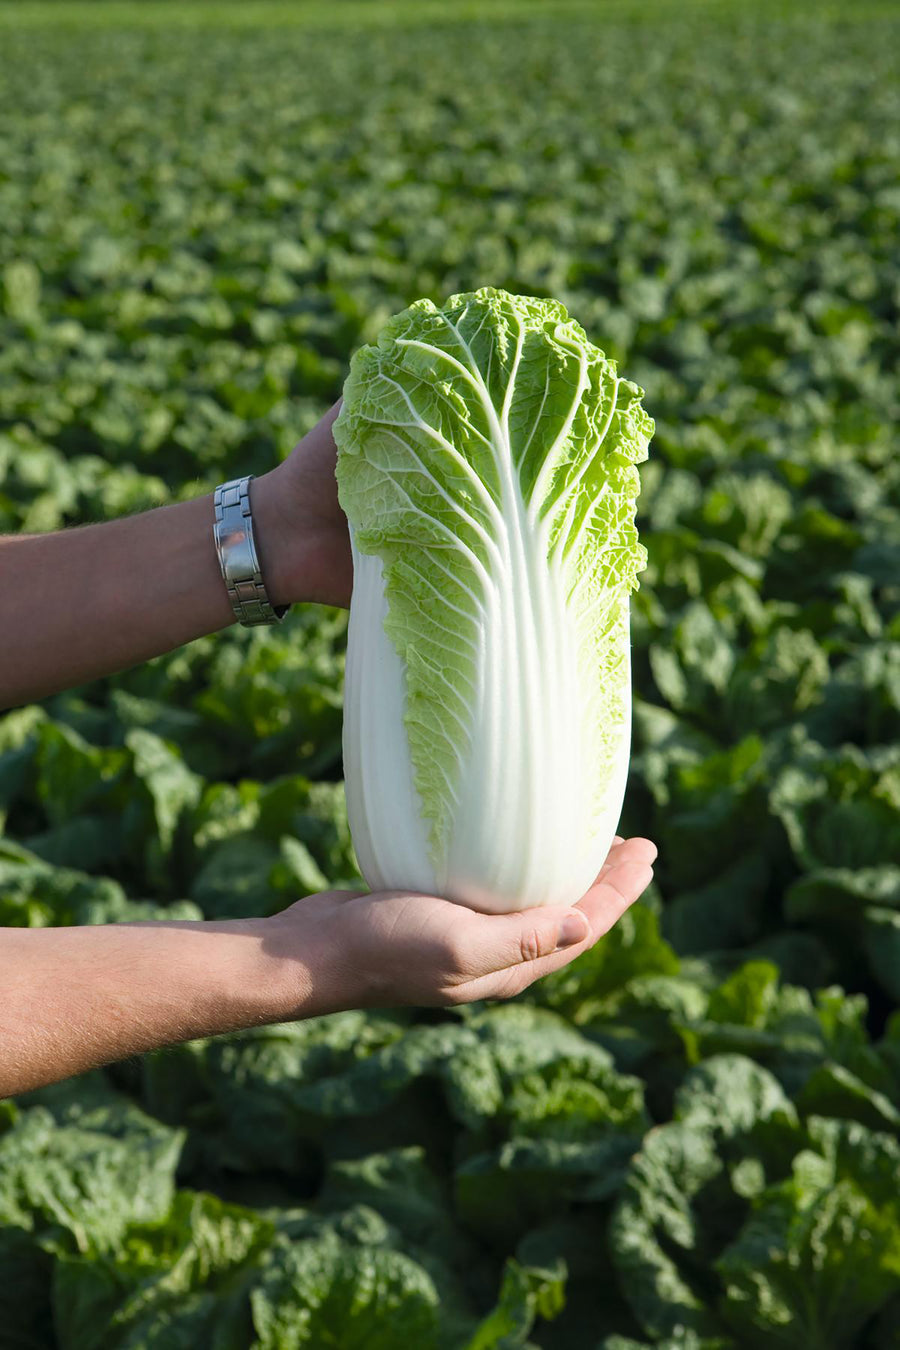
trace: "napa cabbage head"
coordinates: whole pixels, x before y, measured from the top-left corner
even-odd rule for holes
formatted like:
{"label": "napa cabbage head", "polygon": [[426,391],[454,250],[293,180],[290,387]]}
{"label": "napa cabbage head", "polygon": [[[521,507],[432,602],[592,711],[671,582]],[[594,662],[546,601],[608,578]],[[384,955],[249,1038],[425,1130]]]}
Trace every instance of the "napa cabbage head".
{"label": "napa cabbage head", "polygon": [[639,481],[635,464],[645,458],[653,424],[640,405],[641,390],[625,379],[558,302],[487,289],[451,297],[442,308],[422,299],[387,322],[376,341],[354,354],[336,427],[338,495],[350,525],[354,570],[345,689],[344,759],[350,828],[361,869],[370,887],[436,893],[487,912],[574,902],[585,892],[605,859],[621,812],[630,748],[629,596],[646,559],[633,522]]}

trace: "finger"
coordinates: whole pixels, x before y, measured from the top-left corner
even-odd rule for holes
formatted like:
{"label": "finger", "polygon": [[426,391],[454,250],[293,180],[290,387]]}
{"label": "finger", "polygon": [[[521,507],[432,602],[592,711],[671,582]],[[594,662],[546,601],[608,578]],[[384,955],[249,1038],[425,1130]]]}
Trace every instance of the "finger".
{"label": "finger", "polygon": [[456,968],[467,977],[464,986],[470,998],[505,996],[570,963],[610,930],[628,907],[643,893],[652,878],[652,868],[641,856],[656,856],[656,847],[648,840],[623,841],[616,849],[616,860],[573,908],[537,907],[524,911],[501,915],[470,914],[468,924],[456,928]]}
{"label": "finger", "polygon": [[494,915],[472,914],[466,923],[458,927],[455,936],[460,958],[459,967],[471,979],[487,976],[520,964],[534,962],[555,952],[586,944],[592,939],[589,917],[579,907],[550,907],[536,906],[524,911]]}
{"label": "finger", "polygon": [[578,904],[568,909],[560,907],[538,907],[503,915],[471,915],[463,930],[458,931],[465,972],[472,979],[521,964],[539,962],[559,952],[566,952],[568,961],[576,948],[585,949],[609,930],[624,911],[646,888],[653,874],[647,857],[656,857],[656,846],[648,839],[625,840],[615,848],[614,859]]}
{"label": "finger", "polygon": [[653,879],[653,870],[649,863],[637,857],[619,862],[596,882],[578,904],[588,919],[595,940],[609,931],[629,906],[637,900]]}
{"label": "finger", "polygon": [[600,876],[611,867],[615,864],[618,855],[621,848],[627,841],[621,836],[615,836],[611,845],[607,856],[600,870],[598,876]]}
{"label": "finger", "polygon": [[653,873],[650,865],[639,861],[617,864],[603,880],[595,884],[575,907],[583,913],[588,921],[588,932],[579,940],[569,945],[558,944],[556,948],[527,963],[522,963],[522,972],[526,977],[523,987],[544,976],[569,964],[608,933],[625,912],[640,896],[652,880]]}
{"label": "finger", "polygon": [[652,865],[658,854],[657,846],[650,840],[642,837],[634,837],[630,839],[623,839],[617,836],[614,841],[606,860],[598,875],[597,880],[603,878],[611,868],[616,867],[625,861],[642,861]]}
{"label": "finger", "polygon": [[[520,992],[537,980],[569,964],[602,937],[640,896],[653,876],[649,864],[637,861],[617,865],[603,881],[597,881],[574,909],[584,914],[588,921],[587,932],[569,945],[559,941],[564,920],[572,911],[558,911],[559,919],[546,910],[542,911],[551,933],[554,921],[558,923],[556,945],[551,948],[532,936],[523,940],[524,924],[517,932],[504,934],[506,941],[519,942],[518,959],[499,969],[472,975],[463,987],[469,999],[508,997]],[[492,919],[529,921],[535,913],[539,918],[532,931],[538,932],[541,910],[505,916],[483,916]],[[530,952],[537,949],[541,952],[534,958]]]}

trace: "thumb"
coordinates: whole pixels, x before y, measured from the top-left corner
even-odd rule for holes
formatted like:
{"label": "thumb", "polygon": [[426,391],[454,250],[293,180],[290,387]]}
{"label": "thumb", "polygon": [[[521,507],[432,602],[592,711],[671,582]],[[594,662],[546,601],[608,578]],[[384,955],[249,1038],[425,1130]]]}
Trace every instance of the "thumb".
{"label": "thumb", "polygon": [[519,964],[532,962],[562,949],[573,947],[591,938],[590,924],[584,913],[578,909],[557,907],[534,907],[528,910],[504,915],[491,916],[490,949],[485,954],[493,970],[501,970]]}

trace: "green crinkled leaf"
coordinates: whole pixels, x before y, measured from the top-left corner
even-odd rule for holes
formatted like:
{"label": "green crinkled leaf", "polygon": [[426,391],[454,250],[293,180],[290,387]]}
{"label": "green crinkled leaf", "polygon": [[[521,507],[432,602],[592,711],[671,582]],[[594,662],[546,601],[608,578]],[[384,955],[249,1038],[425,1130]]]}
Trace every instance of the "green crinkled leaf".
{"label": "green crinkled leaf", "polygon": [[767,962],[747,962],[712,994],[702,1018],[674,1022],[691,1063],[731,1050],[747,1055],[771,1068],[791,1096],[804,1102],[807,1084],[813,1093],[826,1092],[818,1101],[830,1100],[837,1113],[876,1124],[875,1118],[891,1119],[892,1102],[900,1103],[897,1086],[869,1038],[866,1026],[867,1002],[863,996],[849,997],[839,988],[820,989],[813,1000],[806,989],[779,984],[776,968]]}
{"label": "green crinkled leaf", "polygon": [[887,863],[880,866],[852,868],[820,868],[807,873],[790,887],[785,897],[785,915],[792,922],[818,923],[832,921],[846,926],[860,919],[864,905],[871,904],[900,909],[900,865]]}
{"label": "green crinkled leaf", "polygon": [[339,1345],[345,1350],[394,1350],[400,1343],[435,1350],[438,1343],[438,1298],[433,1283],[422,1267],[401,1253],[375,1246],[351,1245],[328,1233],[319,1238],[291,1243],[281,1242],[273,1247],[250,1299],[259,1350],[299,1350],[306,1346]]}
{"label": "green crinkled leaf", "polygon": [[771,865],[765,854],[756,848],[742,854],[706,885],[669,897],[662,916],[662,929],[666,938],[681,955],[689,955],[747,945],[760,934],[762,926],[762,907],[770,880]]}
{"label": "green crinkled leaf", "polygon": [[183,1133],[162,1126],[131,1107],[124,1116],[116,1107],[104,1108],[83,1127],[72,1124],[58,1126],[46,1108],[34,1107],[0,1138],[0,1223],[35,1234],[50,1249],[90,1253],[114,1250],[130,1223],[156,1219],[165,1214],[173,1195],[175,1170],[183,1143]]}
{"label": "green crinkled leaf", "polygon": [[900,1131],[900,1111],[887,1096],[840,1064],[826,1063],[813,1070],[796,1101],[798,1109],[805,1115],[829,1116],[858,1121],[873,1129]]}
{"label": "green crinkled leaf", "polygon": [[892,745],[866,752],[849,745],[831,753],[808,741],[800,745],[795,761],[780,773],[771,794],[773,808],[783,824],[796,858],[809,871],[820,868],[839,869],[873,868],[882,864],[894,865],[900,850],[900,748]]}
{"label": "green crinkled leaf", "polygon": [[900,1203],[896,1186],[900,1175],[900,1145],[888,1135],[871,1133],[860,1125],[835,1121],[810,1121],[812,1141],[822,1152],[800,1152],[795,1159],[791,1178],[763,1192],[741,1232],[715,1264],[725,1286],[722,1314],[747,1346],[804,1345],[814,1350],[852,1350],[869,1318],[896,1292],[900,1278]]}
{"label": "green crinkled leaf", "polygon": [[648,1133],[628,1169],[610,1221],[610,1247],[623,1292],[646,1334],[661,1338],[688,1330],[703,1338],[724,1335],[727,1331],[717,1314],[718,1288],[708,1274],[722,1244],[737,1229],[746,1214],[747,1196],[758,1193],[768,1177],[781,1175],[805,1139],[795,1110],[774,1076],[742,1055],[720,1056],[689,1071],[676,1095],[675,1121]]}
{"label": "green crinkled leaf", "polygon": [[682,1121],[649,1133],[630,1165],[610,1221],[609,1242],[621,1289],[644,1331],[655,1338],[687,1329],[705,1337],[723,1329],[708,1304],[704,1268],[712,1253],[693,1204],[700,1191],[723,1195],[723,1164],[717,1156],[712,1133]]}
{"label": "green crinkled leaf", "polygon": [[251,1211],[223,1203],[214,1196],[179,1191],[165,1217],[153,1224],[130,1225],[114,1254],[98,1256],[67,1255],[59,1260],[54,1274],[53,1307],[63,1350],[105,1350],[109,1346],[166,1345],[190,1345],[189,1335],[202,1336],[205,1343],[219,1345],[219,1325],[237,1310],[231,1308],[231,1292],[240,1291],[241,1274],[252,1280],[256,1262],[274,1238],[274,1226]]}
{"label": "green crinkled leaf", "polygon": [[549,1137],[530,1138],[513,1136],[496,1150],[476,1154],[461,1163],[455,1174],[455,1202],[457,1213],[473,1234],[487,1235],[504,1244],[563,1207],[577,1201],[602,1201],[613,1195],[620,1186],[628,1164],[639,1145],[641,1134],[610,1130],[592,1140],[568,1140]]}
{"label": "green crinkled leaf", "polygon": [[633,977],[648,975],[676,975],[680,967],[679,959],[668,943],[660,936],[658,919],[646,906],[638,904],[630,908],[607,934],[575,963],[545,978],[534,992],[536,998],[577,1021],[587,1020],[587,1011],[614,992],[625,987]]}
{"label": "green crinkled leaf", "polygon": [[39,741],[36,760],[37,780],[37,795],[44,805],[50,825],[63,826],[74,817],[85,813],[115,794],[122,783],[128,767],[128,754],[121,749],[92,746],[74,731],[64,725],[45,721],[40,725],[38,733]]}
{"label": "green crinkled leaf", "polygon": [[[350,1011],[323,1018],[256,1029],[232,1036],[157,1052],[145,1060],[145,1089],[149,1104],[168,1119],[180,1119],[184,1111],[197,1118],[203,1153],[241,1171],[266,1170],[274,1164],[283,1174],[294,1175],[319,1166],[318,1156],[309,1138],[336,1131],[336,1115],[328,1107],[335,1098],[339,1104],[344,1094],[358,1089],[366,1106],[366,1086],[348,1088],[343,1079],[350,1076],[353,1065],[402,1037],[405,1020],[399,1015]],[[391,1087],[377,1101],[392,1100]]]}
{"label": "green crinkled leaf", "polygon": [[775,1077],[770,1072],[741,1055],[720,1055],[705,1061],[688,1072],[677,1093],[674,1108],[674,1118],[700,1129],[707,1129],[718,1136],[731,1137],[751,1132],[761,1122],[773,1120],[791,1128],[798,1124],[797,1113]]}
{"label": "green crinkled leaf", "polygon": [[523,1347],[537,1317],[551,1321],[561,1310],[565,1302],[565,1269],[559,1264],[553,1270],[524,1266],[512,1259],[507,1262],[496,1308],[483,1320],[474,1334],[465,1344],[464,1350],[514,1350]]}
{"label": "green crinkled leaf", "polygon": [[370,1154],[360,1159],[338,1159],[330,1165],[319,1199],[324,1209],[331,1210],[354,1204],[366,1204],[381,1214],[403,1234],[403,1242],[437,1252],[451,1262],[464,1261],[469,1254],[467,1246],[454,1226],[447,1204],[446,1187],[427,1162],[424,1149],[417,1146]]}
{"label": "green crinkled leaf", "polygon": [[281,865],[281,856],[278,848],[254,832],[239,832],[213,845],[208,851],[204,862],[195,875],[191,889],[191,898],[208,918],[229,918],[259,916],[278,908],[277,893],[273,884],[273,874]]}
{"label": "green crinkled leaf", "polygon": [[201,785],[199,778],[188,770],[175,746],[168,744],[160,737],[145,729],[136,729],[126,733],[125,742],[133,757],[135,776],[144,784],[152,800],[159,845],[164,854],[168,853],[174,841],[175,831],[182,814],[195,806],[200,797]]}

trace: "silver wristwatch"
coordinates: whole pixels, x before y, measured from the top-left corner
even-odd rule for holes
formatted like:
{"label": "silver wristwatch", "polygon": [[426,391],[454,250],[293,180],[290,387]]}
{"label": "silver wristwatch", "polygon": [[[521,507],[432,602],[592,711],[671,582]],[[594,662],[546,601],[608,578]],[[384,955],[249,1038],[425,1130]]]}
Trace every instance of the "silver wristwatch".
{"label": "silver wristwatch", "polygon": [[214,538],[222,574],[235,615],[241,624],[248,627],[274,624],[282,620],[290,606],[273,607],[266,592],[254,540],[249,488],[253,474],[221,484],[216,488],[214,496],[215,515]]}

